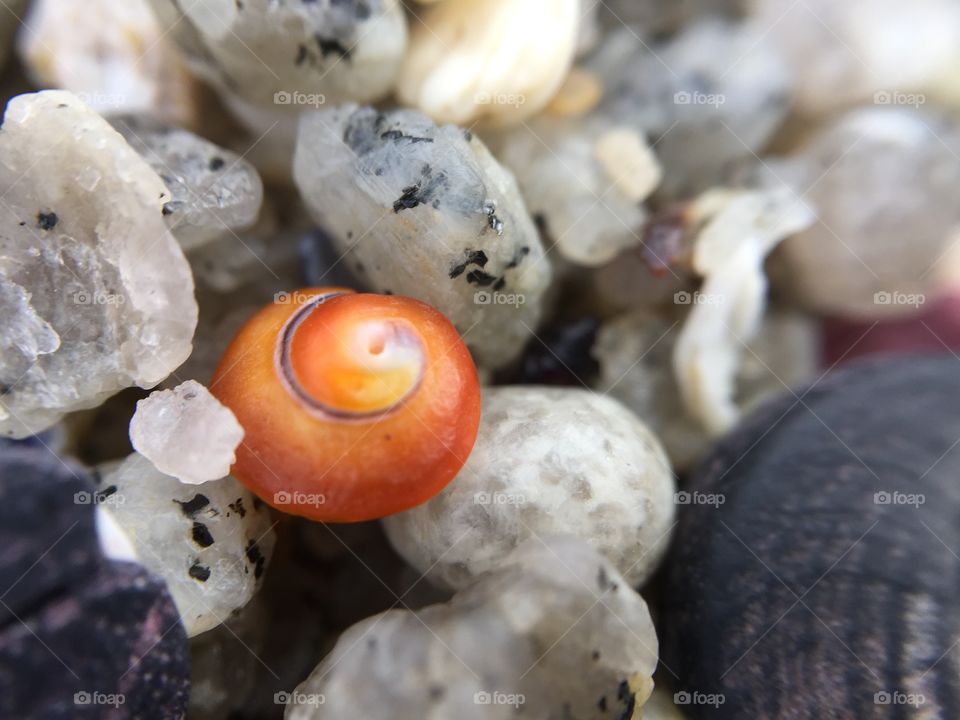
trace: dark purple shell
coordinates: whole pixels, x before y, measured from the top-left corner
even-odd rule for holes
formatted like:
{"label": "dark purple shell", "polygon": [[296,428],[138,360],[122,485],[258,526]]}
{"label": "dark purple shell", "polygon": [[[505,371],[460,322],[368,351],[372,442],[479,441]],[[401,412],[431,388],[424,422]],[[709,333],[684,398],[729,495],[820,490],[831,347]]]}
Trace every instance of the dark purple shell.
{"label": "dark purple shell", "polygon": [[960,360],[953,356],[857,363],[762,410],[722,443],[687,486],[691,503],[680,507],[679,526],[666,566],[661,621],[662,678],[673,686],[688,718],[864,719],[871,718],[960,718]]}
{"label": "dark purple shell", "polygon": [[1,442],[0,447],[0,718],[43,719],[128,718],[170,720],[184,716],[189,687],[189,658],[186,634],[164,582],[136,564],[109,560],[101,555],[94,522],[95,488],[84,472],[63,462],[41,445]]}

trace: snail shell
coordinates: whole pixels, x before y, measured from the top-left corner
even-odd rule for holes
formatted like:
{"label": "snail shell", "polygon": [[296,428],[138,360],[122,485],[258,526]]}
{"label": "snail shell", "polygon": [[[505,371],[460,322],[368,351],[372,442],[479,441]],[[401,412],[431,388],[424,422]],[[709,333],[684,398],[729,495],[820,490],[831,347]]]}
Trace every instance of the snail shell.
{"label": "snail shell", "polygon": [[673,685],[690,718],[850,719],[923,717],[960,718],[960,620],[956,602],[960,581],[960,364],[949,357],[860,362],[819,382],[765,408],[721,444],[688,486],[665,582],[662,618],[663,677]]}
{"label": "snail shell", "polygon": [[313,288],[280,295],[243,327],[221,358],[210,391],[235,413],[246,434],[231,472],[263,500],[283,511],[323,521],[352,522],[382,517],[420,504],[439,492],[457,473],[471,451],[479,427],[480,393],[475,366],[457,331],[441,314],[424,303],[408,298],[361,294],[343,288]]}

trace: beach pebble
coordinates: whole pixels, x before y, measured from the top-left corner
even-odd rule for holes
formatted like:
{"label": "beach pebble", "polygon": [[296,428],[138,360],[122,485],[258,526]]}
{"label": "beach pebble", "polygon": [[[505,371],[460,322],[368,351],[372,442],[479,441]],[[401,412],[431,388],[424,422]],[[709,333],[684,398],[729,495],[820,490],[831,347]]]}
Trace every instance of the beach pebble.
{"label": "beach pebble", "polygon": [[541,110],[560,87],[571,64],[580,39],[581,0],[458,0],[440,3],[423,11],[411,29],[410,46],[401,69],[397,90],[400,101],[424,112],[438,122],[471,125],[479,121],[492,125],[517,124]]}
{"label": "beach pebble", "polygon": [[490,147],[498,159],[514,173],[531,214],[537,218],[550,246],[554,246],[563,258],[579,265],[598,266],[613,259],[624,248],[638,245],[642,240],[641,228],[646,216],[641,204],[656,188],[662,175],[661,167],[644,137],[630,127],[620,126],[605,116],[594,114],[581,118],[568,118],[545,113],[520,127],[489,134]]}
{"label": "beach pebble", "polygon": [[172,196],[162,209],[168,227],[186,252],[223,237],[236,239],[238,232],[249,228],[257,219],[263,199],[263,185],[257,172],[250,163],[231,151],[221,148],[190,132],[155,121],[146,116],[123,115],[110,118],[111,124],[159,175]]}
{"label": "beach pebble", "polygon": [[496,566],[525,539],[569,531],[587,540],[615,565],[632,586],[638,586],[653,572],[668,543],[673,520],[674,478],[660,444],[646,426],[618,402],[582,389],[509,386],[485,389],[481,425],[477,442],[464,468],[446,489],[427,503],[383,520],[389,537],[398,551],[430,580],[445,587],[461,588]]}
{"label": "beach pebble", "polygon": [[102,488],[113,488],[113,501],[106,507],[130,539],[142,564],[166,580],[189,636],[193,636],[215,627],[248,602],[260,585],[271,556],[274,542],[273,523],[265,506],[230,476],[197,486],[186,484],[161,472],[142,456],[134,454],[115,467],[107,468],[102,481]]}
{"label": "beach pebble", "polygon": [[59,88],[73,92],[92,108],[102,114],[122,112],[144,112],[174,123],[193,125],[199,121],[201,95],[199,87],[156,20],[148,0],[125,0],[121,3],[104,0],[34,0],[24,20],[23,30],[18,35],[19,53],[28,71],[38,86]]}
{"label": "beach pebble", "polygon": [[372,720],[481,720],[525,717],[543,720],[565,717],[600,717],[598,711],[628,718],[648,699],[653,687],[652,674],[657,662],[657,639],[646,605],[611,564],[579,539],[567,536],[532,539],[513,552],[497,570],[487,574],[443,605],[433,605],[418,611],[391,610],[351,626],[308,679],[287,695],[286,720],[316,720],[354,716]]}
{"label": "beach pebble", "polygon": [[242,440],[244,432],[233,413],[210,394],[206,387],[190,379],[170,390],[155,391],[147,398],[138,402],[136,411],[130,423],[130,437],[134,449],[149,460],[158,470],[187,484],[198,485],[227,476],[236,459],[235,450]]}
{"label": "beach pebble", "polygon": [[738,163],[756,164],[754,153],[760,153],[785,118],[790,105],[791,75],[777,48],[766,39],[764,26],[715,18],[698,19],[668,41],[646,43],[625,27],[610,33],[598,50],[585,61],[585,67],[603,79],[606,93],[598,111],[650,138],[665,173],[659,192],[666,198],[683,200],[717,184],[731,174]]}
{"label": "beach pebble", "polygon": [[515,358],[539,323],[542,297],[551,279],[551,268],[513,176],[499,165],[476,136],[452,125],[438,126],[417,111],[401,110],[385,113],[351,105],[303,116],[295,161],[295,181],[313,217],[328,234],[346,264],[376,292],[410,296],[434,306],[452,321],[481,365],[498,367]]}
{"label": "beach pebble", "polygon": [[960,101],[954,77],[960,64],[960,6],[951,0],[915,0],[908,4],[892,0],[850,0],[840,3],[829,0],[806,0],[802,3],[793,3],[789,0],[748,0],[753,16],[769,30],[771,40],[782,49],[796,79],[796,110],[806,115],[825,115],[858,103],[918,106],[937,96]]}
{"label": "beach pebble", "polygon": [[819,131],[787,161],[769,164],[776,176],[816,210],[818,222],[787,240],[779,249],[774,284],[810,310],[842,317],[871,320],[917,313],[917,305],[937,293],[938,267],[946,260],[960,214],[952,193],[960,178],[960,125],[939,115],[904,108],[886,107],[861,109],[844,115]]}
{"label": "beach pebble", "polygon": [[82,720],[104,717],[104,711],[122,717],[183,718],[189,685],[189,660],[185,633],[164,582],[133,562],[114,562],[101,554],[94,517],[111,495],[108,489],[97,490],[85,472],[59,458],[43,446],[7,443],[0,450],[0,539],[5,549],[0,562],[0,581],[5,589],[0,621],[0,717]]}
{"label": "beach pebble", "polygon": [[[685,489],[691,499],[679,512],[680,526],[668,560],[661,610],[664,677],[674,691],[686,695],[689,718],[768,718],[775,720],[828,717],[840,719],[918,717],[945,718],[958,716],[960,686],[954,649],[960,638],[960,624],[954,611],[958,585],[957,563],[960,454],[958,360],[948,353],[937,357],[875,360],[852,364],[799,391],[801,402],[790,396],[764,407],[721,443]],[[876,412],[878,400],[896,412]],[[705,589],[727,587],[737,592],[712,592]]]}
{"label": "beach pebble", "polygon": [[190,269],[177,242],[165,227],[161,209],[171,198],[159,177],[110,125],[71,94],[63,91],[47,91],[16,97],[8,104],[0,140],[0,186],[7,211],[0,216],[0,312],[8,328],[0,342],[0,381],[5,391],[0,402],[0,434],[21,438],[53,425],[65,412],[93,407],[126,386],[153,387],[188,357],[198,314]]}
{"label": "beach pebble", "polygon": [[325,0],[318,2],[296,0],[279,4],[273,0],[255,0],[182,3],[177,0],[150,0],[165,31],[177,43],[193,70],[228,97],[259,107],[291,113],[319,105],[353,100],[363,102],[378,99],[389,93],[395,83],[407,42],[406,16],[399,0]]}

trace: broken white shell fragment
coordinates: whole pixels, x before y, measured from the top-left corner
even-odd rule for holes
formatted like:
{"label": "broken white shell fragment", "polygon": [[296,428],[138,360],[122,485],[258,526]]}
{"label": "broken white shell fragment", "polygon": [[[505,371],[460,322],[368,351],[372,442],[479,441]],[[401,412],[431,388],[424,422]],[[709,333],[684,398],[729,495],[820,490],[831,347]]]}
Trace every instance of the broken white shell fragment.
{"label": "broken white shell fragment", "polygon": [[437,4],[424,10],[412,25],[409,49],[402,67],[397,89],[400,100],[421,110],[439,122],[467,124],[482,120],[494,125],[518,123],[541,110],[560,87],[571,65],[579,38],[580,0],[456,0]]}
{"label": "broken white shell fragment", "polygon": [[690,413],[699,420],[711,435],[719,435],[730,429],[741,416],[735,400],[736,379],[742,353],[758,332],[766,303],[767,282],[763,267],[765,256],[784,238],[807,228],[816,220],[813,212],[791,191],[786,188],[763,192],[747,191],[733,195],[708,193],[701,200],[714,213],[696,239],[693,255],[693,269],[706,279],[697,293],[684,293],[680,301],[692,306],[673,351],[673,365],[682,397]]}
{"label": "broken white shell fragment", "polygon": [[189,380],[170,390],[155,391],[139,402],[130,424],[130,439],[135,450],[148,459],[162,472],[188,484],[200,484],[227,476],[236,459],[235,450],[242,440],[244,432],[232,411],[223,405],[200,383]]}

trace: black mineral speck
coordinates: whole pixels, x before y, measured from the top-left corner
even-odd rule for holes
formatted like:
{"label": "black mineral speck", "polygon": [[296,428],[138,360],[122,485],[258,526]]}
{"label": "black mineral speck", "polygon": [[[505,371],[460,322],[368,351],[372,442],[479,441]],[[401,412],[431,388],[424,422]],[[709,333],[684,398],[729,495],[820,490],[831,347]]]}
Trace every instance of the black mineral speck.
{"label": "black mineral speck", "polygon": [[487,287],[495,283],[498,279],[497,277],[481,270],[471,270],[466,277],[467,282],[483,287]]}
{"label": "black mineral speck", "polygon": [[219,156],[215,156],[210,159],[209,165],[209,169],[215,172],[221,170],[225,165],[225,160]]}
{"label": "black mineral speck", "polygon": [[40,229],[46,231],[52,230],[59,223],[59,216],[54,212],[45,213],[40,211],[37,216],[37,224]]}
{"label": "black mineral speck", "polygon": [[193,518],[199,512],[210,504],[209,500],[205,495],[197,493],[191,500],[183,502],[175,500],[173,501],[182,507],[181,508],[184,515],[189,518]]}
{"label": "black mineral speck", "polygon": [[393,203],[393,211],[398,214],[401,210],[412,209],[420,205],[421,200],[418,196],[421,188],[419,182],[418,184],[404,188],[399,199]]}
{"label": "black mineral speck", "polygon": [[237,499],[234,503],[230,503],[228,507],[235,512],[242,518],[246,516],[246,510],[243,505],[243,497]]}
{"label": "black mineral speck", "polygon": [[259,546],[255,540],[250,540],[245,551],[247,558],[255,567],[254,574],[255,578],[259,579],[263,574],[265,559],[260,550]]}
{"label": "black mineral speck", "polygon": [[454,279],[463,274],[469,265],[477,265],[482,268],[486,266],[488,258],[485,252],[481,250],[474,250],[468,249],[464,251],[464,260],[454,265],[449,272],[449,278]]}
{"label": "black mineral speck", "polygon": [[203,566],[196,562],[194,562],[188,570],[188,575],[193,578],[201,582],[206,582],[209,578],[211,574],[209,567]]}
{"label": "black mineral speck", "polygon": [[631,692],[628,682],[625,680],[618,685],[617,697],[623,705],[621,713],[617,716],[619,720],[630,720],[634,717],[634,713],[636,700],[634,693]]}
{"label": "black mineral speck", "polygon": [[195,543],[201,547],[205,548],[214,544],[214,540],[207,526],[200,522],[194,521],[192,528],[192,538]]}

